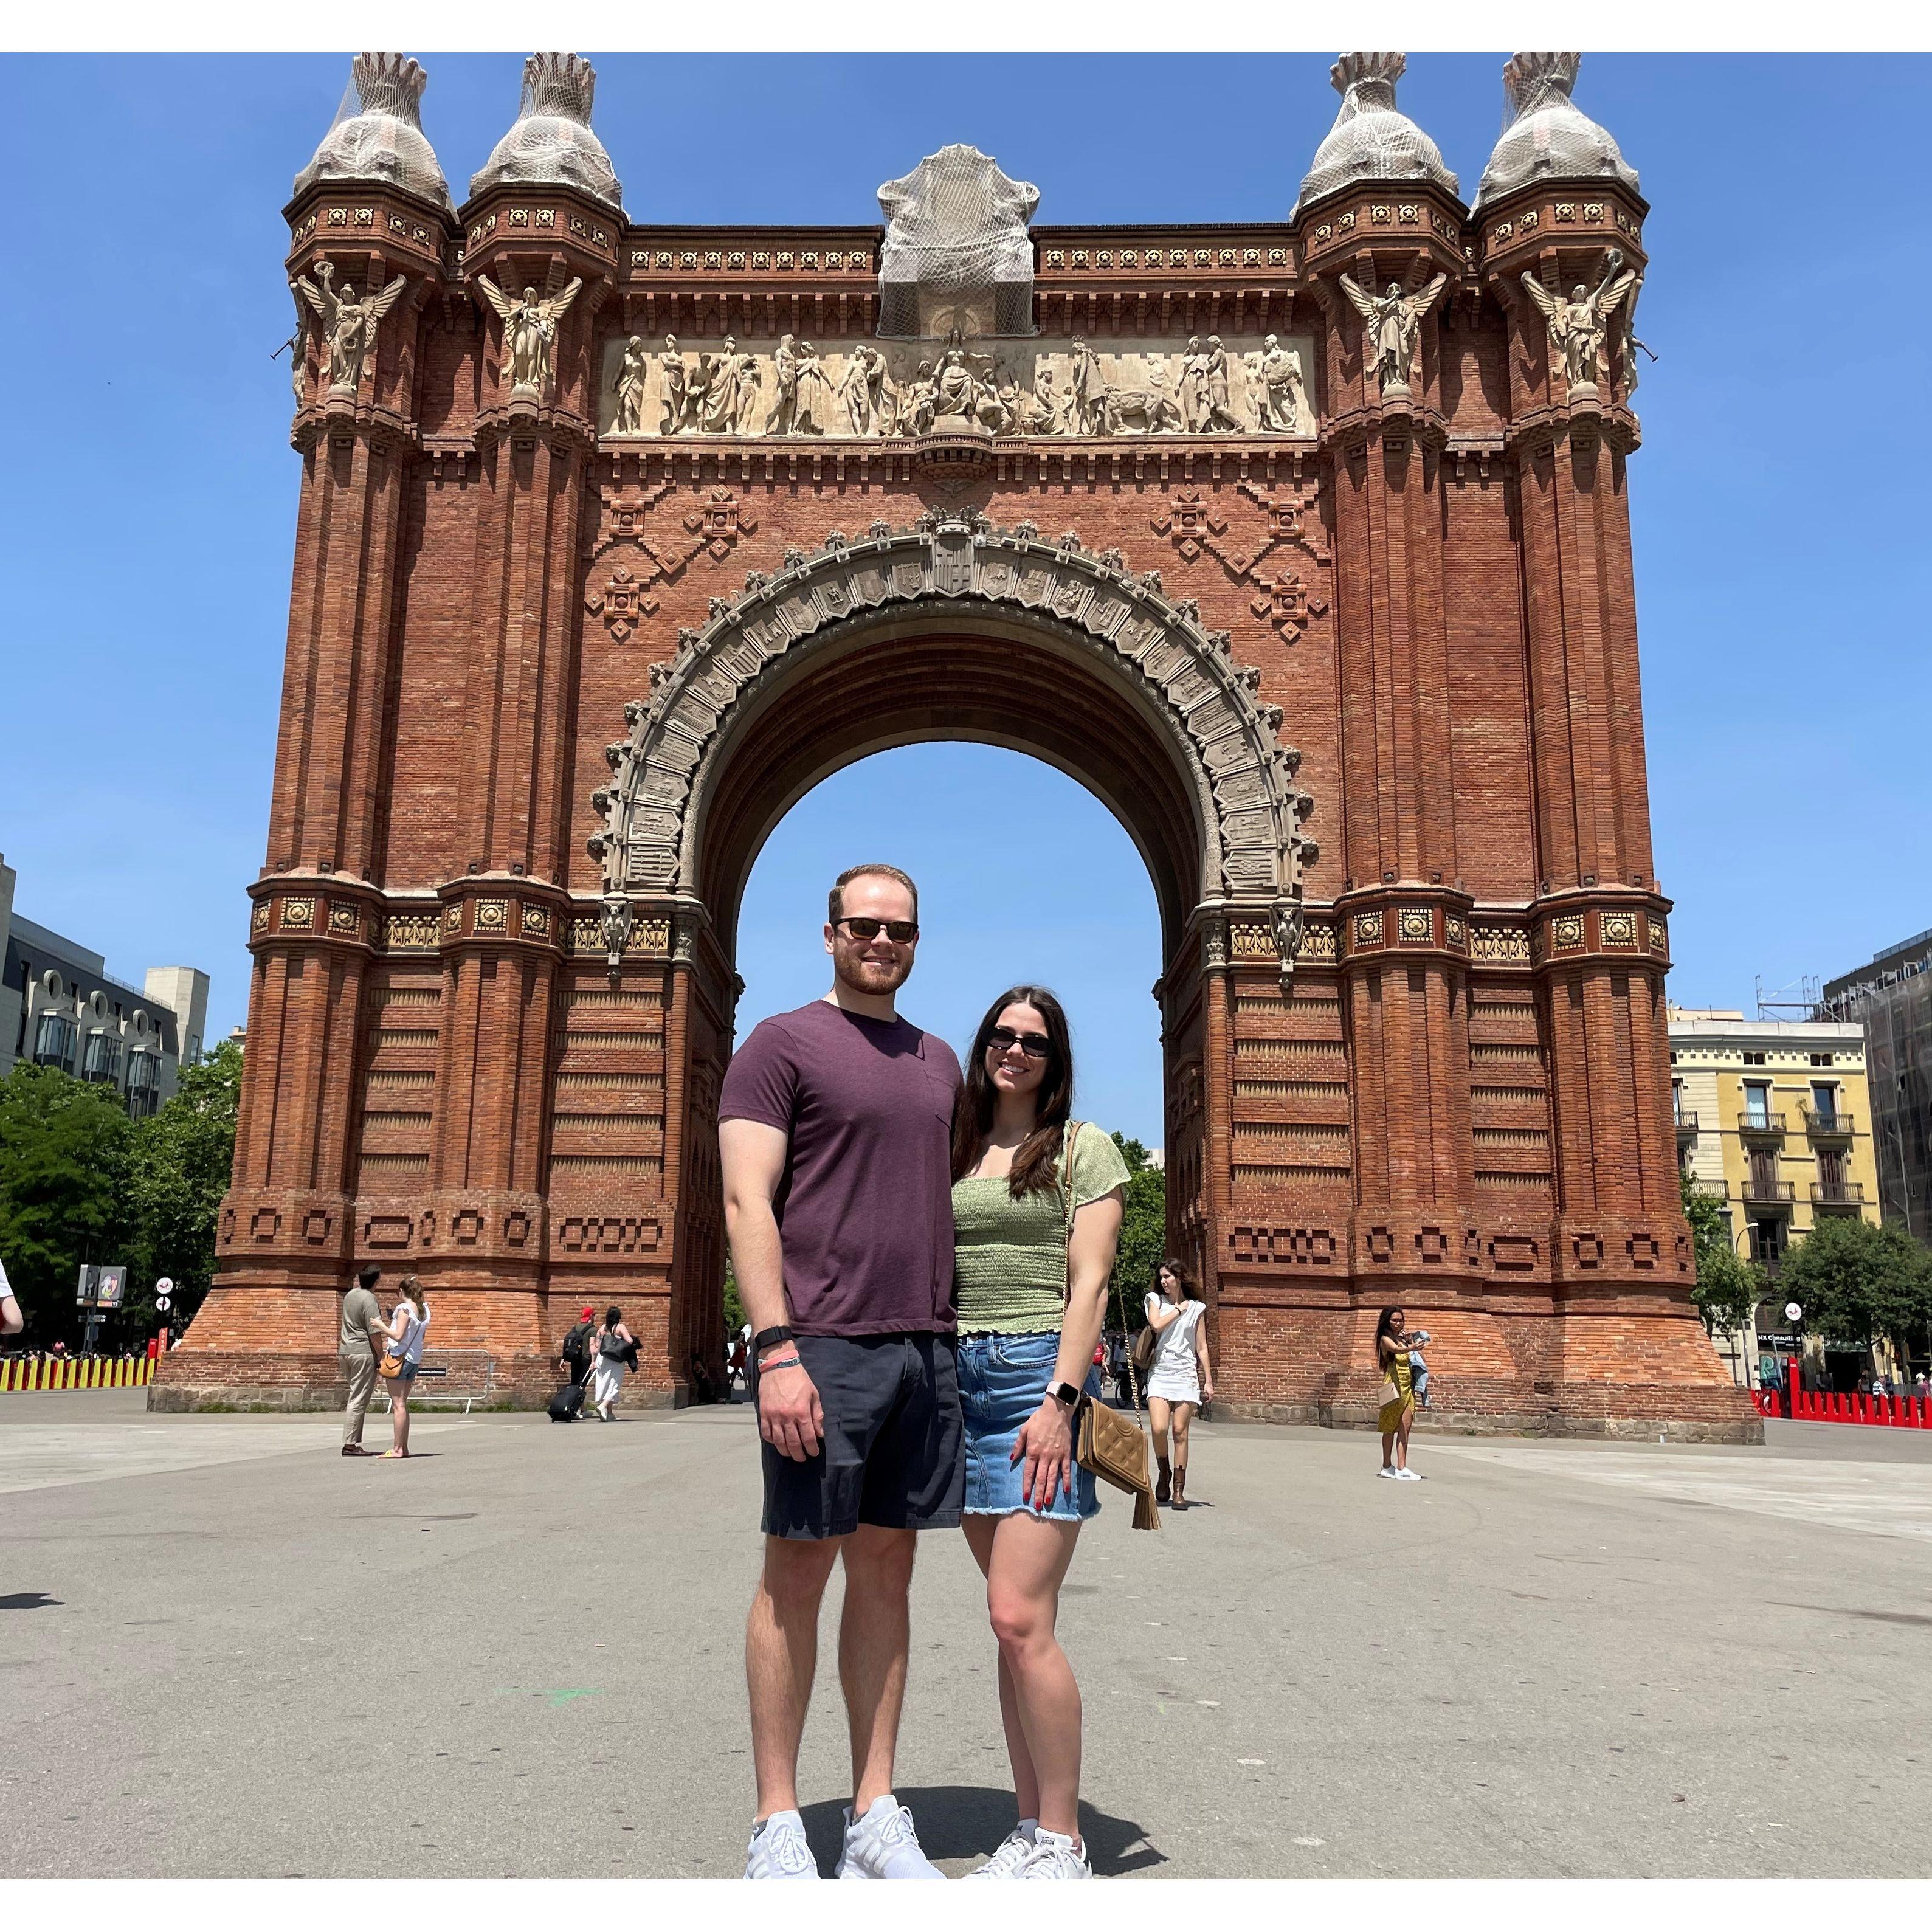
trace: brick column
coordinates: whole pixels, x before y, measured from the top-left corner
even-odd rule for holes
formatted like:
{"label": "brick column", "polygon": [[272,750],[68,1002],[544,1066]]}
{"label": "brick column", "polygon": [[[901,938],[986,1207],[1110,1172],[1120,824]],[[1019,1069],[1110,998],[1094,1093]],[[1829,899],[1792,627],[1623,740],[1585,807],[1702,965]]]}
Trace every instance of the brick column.
{"label": "brick column", "polygon": [[353,1258],[358,1048],[367,980],[382,922],[380,848],[394,670],[405,599],[404,529],[410,466],[420,445],[416,376],[426,304],[440,290],[447,235],[442,217],[404,196],[328,184],[312,189],[287,211],[293,238],[286,266],[326,300],[388,298],[355,382],[333,381],[326,318],[309,315],[297,344],[298,403],[290,440],[303,460],[295,565],[266,867],[254,887],[250,946],[255,958],[232,1185],[218,1220],[218,1280],[181,1348],[160,1366],[155,1406],[206,1396],[283,1405],[331,1400],[336,1376],[335,1298]]}
{"label": "brick column", "polygon": [[[496,188],[465,207],[465,277],[484,336],[476,430],[478,458],[475,610],[450,878],[443,884],[443,1003],[428,1190],[436,1278],[448,1293],[438,1306],[446,1345],[489,1347],[523,1396],[538,1394],[566,1322],[552,1321],[542,1293],[552,1232],[548,1224],[554,1078],[571,980],[562,950],[571,921],[569,826],[582,598],[580,556],[596,442],[598,388],[595,321],[615,273],[617,230],[608,211],[554,188]],[[553,304],[549,365],[534,386],[514,384],[511,331],[482,282],[486,276],[501,297],[518,302],[527,288]]]}
{"label": "brick column", "polygon": [[1680,1206],[1671,1117],[1664,993],[1668,906],[1652,874],[1627,500],[1627,459],[1638,442],[1614,324],[1601,356],[1572,384],[1526,274],[1553,299],[1599,286],[1622,264],[1640,269],[1642,203],[1618,183],[1595,182],[1587,200],[1544,182],[1486,212],[1481,273],[1508,316],[1508,448],[1516,516],[1535,784],[1538,891],[1531,909],[1531,940],[1547,1054],[1557,1210],[1549,1265],[1558,1321],[1546,1365],[1558,1408],[1574,1425],[1624,1412],[1738,1420],[1746,1401],[1719,1364],[1688,1300],[1694,1276]]}
{"label": "brick column", "polygon": [[[1459,874],[1447,637],[1442,458],[1446,434],[1436,330],[1462,266],[1446,244],[1410,242],[1395,250],[1364,246],[1348,259],[1332,258],[1315,285],[1330,322],[1326,422],[1332,496],[1342,794],[1338,943],[1352,1106],[1355,1210],[1348,1271],[1376,1301],[1425,1295],[1451,1270],[1471,1192],[1466,896]],[[1439,273],[1450,278],[1424,319],[1409,382],[1382,388],[1364,326],[1340,287],[1345,270],[1359,287],[1423,289]]]}

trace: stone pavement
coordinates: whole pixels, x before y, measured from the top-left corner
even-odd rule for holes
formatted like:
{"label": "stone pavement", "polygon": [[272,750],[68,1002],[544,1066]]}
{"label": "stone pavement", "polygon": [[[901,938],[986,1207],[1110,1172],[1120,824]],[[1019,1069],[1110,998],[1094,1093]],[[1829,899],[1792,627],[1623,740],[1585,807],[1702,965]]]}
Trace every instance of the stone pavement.
{"label": "stone pavement", "polygon": [[[1764,1450],[1424,1438],[1419,1485],[1376,1480],[1376,1444],[1364,1435],[1220,1425],[1198,1428],[1193,1483],[1204,1504],[1139,1536],[1114,1500],[1082,1540],[1062,1623],[1088,1700],[1087,1832],[1102,1874],[1150,1876],[1923,1876],[1931,1868],[1932,1741],[1922,1696],[1932,1664],[1932,1438],[1845,1426],[1778,1424]],[[719,1408],[559,1428],[528,1414],[421,1420],[413,1466],[342,1461],[326,1418],[147,1417],[135,1391],[0,1397],[0,1876],[736,1876],[752,1806],[740,1664],[742,1621],[757,1562],[755,1441],[746,1412]],[[959,1538],[943,1533],[922,1550],[899,1786],[932,1853],[956,1873],[992,1846],[1012,1817],[980,1583]],[[828,1871],[848,1773],[832,1667],[835,1582],[802,1768],[809,1828]]]}

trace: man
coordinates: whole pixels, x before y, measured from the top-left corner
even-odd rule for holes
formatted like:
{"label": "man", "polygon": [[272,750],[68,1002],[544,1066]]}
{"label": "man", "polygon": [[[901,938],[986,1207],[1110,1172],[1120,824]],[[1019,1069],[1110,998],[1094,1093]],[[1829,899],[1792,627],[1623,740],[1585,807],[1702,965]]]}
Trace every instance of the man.
{"label": "man", "polygon": [[13,1294],[3,1262],[0,1262],[0,1334],[13,1335],[21,1333],[24,1327],[24,1318],[18,1301]]}
{"label": "man", "polygon": [[587,1304],[580,1309],[579,1321],[567,1334],[563,1343],[560,1366],[568,1374],[570,1386],[581,1387],[586,1383],[591,1365],[591,1343],[596,1326],[595,1308]]}
{"label": "man", "polygon": [[746,1878],[818,1878],[797,1807],[796,1764],[814,1678],[820,1600],[835,1561],[846,1573],[838,1657],[852,1742],[854,1792],[838,1873],[840,1878],[939,1878],[892,1792],[893,1760],[910,1651],[908,1598],[916,1532],[958,1525],[963,1502],[963,1438],[956,1371],[949,1141],[961,1070],[950,1048],[897,1015],[894,996],[912,969],[918,937],[917,889],[896,868],[866,864],[844,872],[830,891],[824,939],[835,978],[824,999],[760,1023],[730,1064],[718,1108],[727,1226],[736,1278],[754,1332],[752,1390],[763,1444],[764,1559],[746,1630],[746,1663],[758,1798]]}
{"label": "man", "polygon": [[339,1336],[339,1359],[349,1387],[340,1454],[346,1457],[371,1455],[361,1444],[364,1417],[376,1384],[381,1338],[388,1334],[374,1289],[381,1277],[381,1270],[370,1264],[359,1270],[356,1285],[344,1295]]}

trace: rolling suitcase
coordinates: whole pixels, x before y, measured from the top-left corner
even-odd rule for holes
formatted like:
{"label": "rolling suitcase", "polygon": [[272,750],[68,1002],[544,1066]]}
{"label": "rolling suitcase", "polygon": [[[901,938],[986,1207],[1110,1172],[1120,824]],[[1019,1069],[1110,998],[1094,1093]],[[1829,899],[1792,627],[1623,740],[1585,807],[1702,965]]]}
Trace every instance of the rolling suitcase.
{"label": "rolling suitcase", "polygon": [[573,1422],[578,1418],[584,1405],[585,1392],[582,1384],[572,1383],[561,1389],[553,1398],[548,1407],[549,1419],[554,1423]]}

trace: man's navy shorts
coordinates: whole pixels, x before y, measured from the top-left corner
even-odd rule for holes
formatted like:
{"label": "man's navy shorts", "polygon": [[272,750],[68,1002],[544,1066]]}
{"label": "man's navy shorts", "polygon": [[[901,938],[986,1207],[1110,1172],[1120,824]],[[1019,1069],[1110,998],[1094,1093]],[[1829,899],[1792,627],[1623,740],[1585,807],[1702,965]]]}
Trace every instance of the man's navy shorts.
{"label": "man's navy shorts", "polygon": [[918,1334],[855,1337],[799,1336],[793,1346],[818,1391],[824,1414],[820,1453],[801,1463],[762,1441],[764,1534],[794,1540],[820,1540],[848,1535],[862,1524],[896,1529],[949,1528],[960,1523],[964,1498],[964,1441],[953,1336]]}

